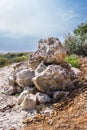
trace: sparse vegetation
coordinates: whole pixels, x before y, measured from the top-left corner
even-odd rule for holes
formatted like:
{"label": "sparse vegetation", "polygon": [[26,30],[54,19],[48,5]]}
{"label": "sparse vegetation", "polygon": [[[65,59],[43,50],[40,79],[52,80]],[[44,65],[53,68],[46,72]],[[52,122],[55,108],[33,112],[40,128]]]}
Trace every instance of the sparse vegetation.
{"label": "sparse vegetation", "polygon": [[65,60],[66,62],[70,64],[74,67],[79,68],[80,66],[80,62],[78,56],[74,55],[69,55],[71,56],[67,56]]}
{"label": "sparse vegetation", "polygon": [[16,93],[15,96],[17,97],[21,94],[18,93]]}
{"label": "sparse vegetation", "polygon": [[2,67],[10,64],[19,62],[23,61],[27,61],[29,56],[31,53],[29,52],[30,53],[24,52],[21,52],[17,53],[10,53],[0,54],[0,67]]}
{"label": "sparse vegetation", "polygon": [[0,56],[0,67],[4,66],[9,64],[9,60],[7,58]]}

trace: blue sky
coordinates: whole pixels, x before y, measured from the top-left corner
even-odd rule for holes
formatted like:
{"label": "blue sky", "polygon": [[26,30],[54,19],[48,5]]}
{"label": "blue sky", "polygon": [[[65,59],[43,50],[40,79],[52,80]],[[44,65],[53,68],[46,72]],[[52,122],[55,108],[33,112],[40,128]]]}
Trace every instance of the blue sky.
{"label": "blue sky", "polygon": [[37,43],[39,39],[43,38],[52,37],[58,37],[62,41],[67,34],[67,33],[72,32],[74,28],[78,25],[83,22],[87,22],[87,0],[0,0],[0,52],[17,51],[34,51],[37,47]]}

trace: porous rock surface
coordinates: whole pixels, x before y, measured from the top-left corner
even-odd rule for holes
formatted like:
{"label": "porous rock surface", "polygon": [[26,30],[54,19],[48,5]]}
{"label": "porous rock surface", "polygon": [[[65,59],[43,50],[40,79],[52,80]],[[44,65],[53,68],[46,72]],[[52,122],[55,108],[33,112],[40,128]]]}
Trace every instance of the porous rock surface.
{"label": "porous rock surface", "polygon": [[61,43],[58,38],[48,38],[47,40],[45,39],[43,40],[42,38],[39,42],[37,51],[32,54],[29,60],[29,62],[32,68],[36,68],[40,63],[42,61],[43,61],[47,64],[52,64],[57,63],[55,64],[64,63],[66,56],[66,50],[63,48]]}
{"label": "porous rock surface", "polygon": [[36,96],[32,94],[27,94],[24,99],[21,105],[22,110],[31,110],[35,109],[36,105]]}
{"label": "porous rock surface", "polygon": [[24,69],[22,70],[17,73],[16,74],[16,81],[19,86],[23,88],[24,87],[28,85],[32,86],[30,85],[32,85],[32,81],[31,80],[34,76],[35,75],[33,70],[29,69]]}
{"label": "porous rock surface", "polygon": [[39,92],[36,94],[37,102],[38,102],[42,104],[49,103],[51,103],[52,100],[50,96],[46,94]]}
{"label": "porous rock surface", "polygon": [[41,91],[41,92],[48,93],[51,91],[60,90],[65,90],[71,88],[75,87],[74,86],[73,82],[74,78],[72,74],[73,73],[71,73],[66,69],[65,69],[58,65],[49,65],[44,71],[38,74],[38,75],[33,78],[32,79],[32,80],[34,84],[37,88],[37,89]]}

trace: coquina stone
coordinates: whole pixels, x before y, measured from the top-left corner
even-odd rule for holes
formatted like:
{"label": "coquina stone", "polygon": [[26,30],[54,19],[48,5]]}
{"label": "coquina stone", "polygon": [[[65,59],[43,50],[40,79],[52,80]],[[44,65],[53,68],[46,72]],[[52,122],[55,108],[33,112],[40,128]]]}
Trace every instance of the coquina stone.
{"label": "coquina stone", "polygon": [[38,50],[31,55],[29,61],[29,63],[34,70],[38,65],[39,65],[41,61],[44,61],[44,63],[49,64],[55,64],[53,63],[57,64],[61,64],[65,62],[66,55],[66,51],[63,47],[61,43],[58,38],[49,38],[46,40],[41,39],[39,42],[38,46]]}
{"label": "coquina stone", "polygon": [[30,95],[26,95],[21,105],[21,109],[24,110],[31,110],[35,108],[36,106],[36,96],[32,94],[28,94]]}
{"label": "coquina stone", "polygon": [[75,77],[76,76],[72,74],[70,70],[70,73],[69,70],[65,69],[62,67],[58,65],[49,65],[44,71],[38,74],[38,75],[33,78],[32,79],[33,82],[37,89],[42,92],[50,94],[49,93],[51,90],[52,92],[58,90],[65,90],[70,89],[74,87],[74,85],[73,81]]}
{"label": "coquina stone", "polygon": [[17,73],[16,74],[16,81],[19,86],[23,88],[28,85],[32,86],[30,85],[32,85],[32,80],[31,80],[35,75],[34,71],[31,69],[24,69],[22,70]]}
{"label": "coquina stone", "polygon": [[36,94],[37,102],[42,104],[49,103],[52,101],[51,97],[49,95],[39,92]]}

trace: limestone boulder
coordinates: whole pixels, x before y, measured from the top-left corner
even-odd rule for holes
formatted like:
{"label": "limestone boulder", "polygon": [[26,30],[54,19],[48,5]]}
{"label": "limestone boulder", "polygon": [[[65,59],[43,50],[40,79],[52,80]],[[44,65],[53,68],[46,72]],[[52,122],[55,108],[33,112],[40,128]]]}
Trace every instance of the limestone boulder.
{"label": "limestone boulder", "polygon": [[9,77],[8,76],[9,85],[14,86],[15,82],[15,73],[13,73],[15,72],[11,73]]}
{"label": "limestone boulder", "polygon": [[43,61],[47,64],[52,64],[53,63],[60,64],[65,62],[66,55],[66,51],[63,47],[60,41],[58,40],[60,39],[54,38],[48,38],[47,40],[43,40],[43,39],[39,41],[38,48],[38,50],[31,55],[29,61],[29,63],[34,70],[37,66],[38,66],[41,61]]}
{"label": "limestone boulder", "polygon": [[36,105],[36,96],[32,94],[28,94],[30,95],[26,95],[21,105],[21,109],[24,110],[30,110],[35,109]]}
{"label": "limestone boulder", "polygon": [[37,102],[42,104],[49,103],[52,101],[51,97],[49,95],[39,92],[36,94]]}
{"label": "limestone boulder", "polygon": [[6,91],[5,89],[5,94],[9,95],[13,95],[16,94],[16,88],[13,86],[9,86],[9,87]]}
{"label": "limestone boulder", "polygon": [[33,85],[32,87],[27,86],[23,89],[26,91],[29,91],[27,92],[32,94],[35,93],[36,89]]}
{"label": "limestone boulder", "polygon": [[31,69],[24,69],[16,73],[16,81],[19,86],[23,88],[28,85],[32,86],[30,85],[32,85],[32,80],[31,80],[35,75],[33,70]]}
{"label": "limestone boulder", "polygon": [[71,70],[70,73],[68,69],[64,69],[64,68],[58,65],[49,65],[46,69],[33,78],[32,79],[33,82],[37,89],[40,91],[48,94],[52,91],[52,92],[58,90],[62,90],[73,89],[71,88],[75,87],[73,82],[75,78],[75,74],[74,76],[72,72],[71,74]]}
{"label": "limestone boulder", "polygon": [[24,90],[19,96],[18,99],[17,103],[18,103],[19,106],[23,101],[27,94],[28,96],[29,92],[28,90]]}
{"label": "limestone boulder", "polygon": [[35,70],[35,77],[37,75],[46,69],[48,67],[44,64],[43,60],[37,67]]}
{"label": "limestone boulder", "polygon": [[26,86],[22,92],[20,94],[18,98],[18,104],[20,105],[26,96],[26,95],[35,93],[35,87],[32,87]]}
{"label": "limestone boulder", "polygon": [[71,71],[73,71],[74,72],[76,76],[80,75],[81,73],[80,69],[73,67],[71,67]]}

